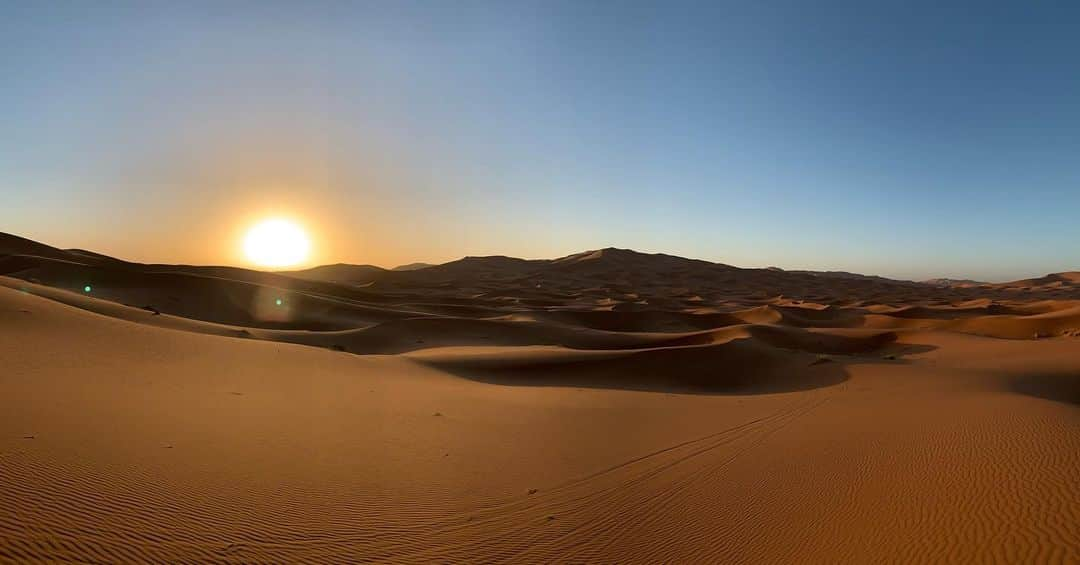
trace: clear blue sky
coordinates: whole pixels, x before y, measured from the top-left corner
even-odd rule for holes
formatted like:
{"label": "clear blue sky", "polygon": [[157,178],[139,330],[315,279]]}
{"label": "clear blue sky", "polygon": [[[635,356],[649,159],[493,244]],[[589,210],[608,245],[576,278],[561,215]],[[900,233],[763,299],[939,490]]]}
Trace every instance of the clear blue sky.
{"label": "clear blue sky", "polygon": [[0,229],[65,247],[80,246],[140,261],[229,262],[228,245],[239,224],[265,212],[293,214],[313,227],[323,260],[389,264],[489,253],[545,258],[610,245],[678,254],[747,266],[849,270],[907,278],[946,276],[1000,280],[1080,268],[1080,2],[815,1],[789,2],[294,2],[3,2],[0,23]]}

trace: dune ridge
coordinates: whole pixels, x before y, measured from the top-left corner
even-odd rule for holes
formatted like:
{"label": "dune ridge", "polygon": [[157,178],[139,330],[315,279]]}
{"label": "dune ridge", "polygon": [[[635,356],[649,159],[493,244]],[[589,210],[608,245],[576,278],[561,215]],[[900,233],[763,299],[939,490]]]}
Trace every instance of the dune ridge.
{"label": "dune ridge", "polygon": [[758,270],[609,247],[546,261],[484,256],[403,271],[341,264],[299,273],[263,273],[239,268],[135,264],[84,250],[65,250],[0,234],[0,392],[0,561],[147,562],[655,563],[660,562],[1080,562],[1080,280],[1068,273],[998,285],[933,285],[850,274]]}

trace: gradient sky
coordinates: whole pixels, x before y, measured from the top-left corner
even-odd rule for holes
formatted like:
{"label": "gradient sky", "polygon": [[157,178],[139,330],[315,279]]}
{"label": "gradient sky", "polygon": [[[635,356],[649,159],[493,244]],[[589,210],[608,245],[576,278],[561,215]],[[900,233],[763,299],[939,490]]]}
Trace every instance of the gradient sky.
{"label": "gradient sky", "polygon": [[62,247],[83,247],[137,261],[237,264],[240,231],[263,214],[295,216],[313,232],[318,261],[393,264],[488,254],[552,257],[609,245],[664,252],[746,266],[848,270],[905,278],[944,276],[1005,280],[1080,267],[1080,2],[800,1],[787,2],[452,2],[0,2],[0,229]]}

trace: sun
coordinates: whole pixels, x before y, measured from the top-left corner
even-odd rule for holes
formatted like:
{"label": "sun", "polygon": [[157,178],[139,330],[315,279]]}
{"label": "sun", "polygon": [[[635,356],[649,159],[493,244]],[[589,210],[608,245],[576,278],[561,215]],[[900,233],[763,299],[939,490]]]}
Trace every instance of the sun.
{"label": "sun", "polygon": [[285,267],[297,265],[307,259],[310,251],[310,240],[301,226],[289,220],[278,218],[273,218],[261,221],[249,229],[244,239],[244,251],[247,258],[257,265],[268,267]]}

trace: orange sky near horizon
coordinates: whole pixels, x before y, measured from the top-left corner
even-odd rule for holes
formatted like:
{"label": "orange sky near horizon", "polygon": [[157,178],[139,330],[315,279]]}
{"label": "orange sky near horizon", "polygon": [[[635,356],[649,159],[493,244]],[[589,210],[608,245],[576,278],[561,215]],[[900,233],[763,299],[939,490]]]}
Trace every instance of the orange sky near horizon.
{"label": "orange sky near horizon", "polygon": [[240,245],[245,229],[261,218],[285,215],[303,224],[313,241],[309,265],[341,262],[390,266],[414,262],[446,262],[469,254],[548,258],[609,246],[666,253],[748,267],[850,271],[907,279],[940,277],[1010,280],[1078,268],[1080,237],[1077,144],[1080,122],[1073,6],[1019,4],[1003,12],[936,3],[856,3],[839,10],[809,9],[797,2],[628,6],[575,2],[54,3],[15,2],[0,17],[0,109],[0,230],[59,247],[79,247],[133,261],[249,266]]}

